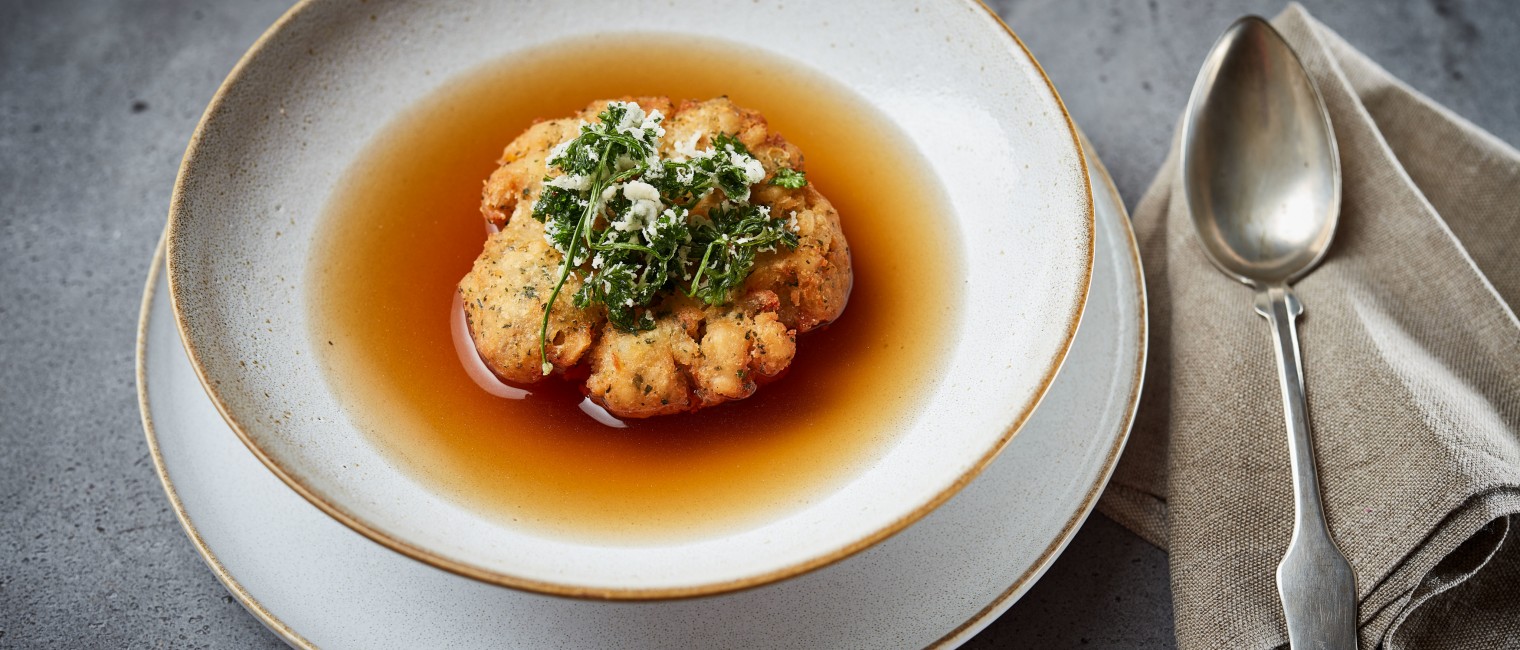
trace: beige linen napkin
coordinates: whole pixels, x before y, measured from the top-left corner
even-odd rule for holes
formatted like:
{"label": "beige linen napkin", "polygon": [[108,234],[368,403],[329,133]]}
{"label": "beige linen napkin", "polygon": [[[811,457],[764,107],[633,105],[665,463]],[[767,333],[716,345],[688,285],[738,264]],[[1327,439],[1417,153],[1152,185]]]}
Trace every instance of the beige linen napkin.
{"label": "beige linen napkin", "polygon": [[[1363,648],[1520,648],[1520,324],[1511,308],[1520,301],[1520,153],[1415,92],[1359,53],[1295,4],[1273,21],[1305,63],[1331,112],[1343,169],[1344,197],[1336,240],[1322,265],[1295,286],[1305,306],[1300,330],[1311,417],[1329,525],[1357,572]],[[1253,292],[1213,269],[1196,241],[1183,200],[1174,150],[1134,213],[1152,304],[1152,344],[1145,394],[1132,440],[1098,509],[1169,551],[1178,643],[1182,648],[1271,648],[1287,642],[1273,574],[1290,538],[1293,506],[1283,413],[1266,322],[1252,311]]]}

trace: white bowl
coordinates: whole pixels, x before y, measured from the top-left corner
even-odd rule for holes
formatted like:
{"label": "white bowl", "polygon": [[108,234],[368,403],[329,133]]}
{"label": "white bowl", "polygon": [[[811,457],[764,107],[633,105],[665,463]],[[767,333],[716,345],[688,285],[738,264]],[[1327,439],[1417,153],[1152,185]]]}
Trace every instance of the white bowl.
{"label": "white bowl", "polygon": [[[189,145],[172,201],[168,238],[168,274],[177,323],[204,386],[234,431],[275,474],[322,510],[381,544],[429,564],[488,582],[559,595],[623,599],[687,597],[761,585],[839,560],[902,529],[953,495],[990,462],[1031,414],[1061,365],[1080,320],[1091,274],[1094,225],[1088,178],[1074,129],[1055,91],[1021,43],[983,5],[963,0],[924,3],[713,3],[696,0],[548,3],[488,1],[377,7],[311,0],[292,8],[244,57],[214,99]],[[938,388],[884,456],[851,481],[799,510],[746,530],[697,541],[641,546],[597,545],[541,536],[453,503],[393,464],[349,420],[318,369],[307,322],[308,261],[324,207],[355,157],[392,119],[458,75],[531,47],[574,36],[614,31],[692,33],[761,48],[829,77],[890,117],[920,153],[949,198],[967,272],[958,340]]]}

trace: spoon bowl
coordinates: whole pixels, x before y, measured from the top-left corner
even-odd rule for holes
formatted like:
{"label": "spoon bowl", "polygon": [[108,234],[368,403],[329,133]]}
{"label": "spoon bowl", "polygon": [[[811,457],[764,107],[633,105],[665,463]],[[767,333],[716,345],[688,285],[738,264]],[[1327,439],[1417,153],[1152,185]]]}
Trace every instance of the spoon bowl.
{"label": "spoon bowl", "polygon": [[1341,189],[1337,147],[1322,99],[1287,42],[1266,22],[1254,16],[1240,19],[1222,36],[1201,69],[1185,118],[1182,163],[1188,206],[1201,240],[1211,260],[1228,275],[1253,286],[1289,284],[1310,270],[1327,252],[1338,219]]}

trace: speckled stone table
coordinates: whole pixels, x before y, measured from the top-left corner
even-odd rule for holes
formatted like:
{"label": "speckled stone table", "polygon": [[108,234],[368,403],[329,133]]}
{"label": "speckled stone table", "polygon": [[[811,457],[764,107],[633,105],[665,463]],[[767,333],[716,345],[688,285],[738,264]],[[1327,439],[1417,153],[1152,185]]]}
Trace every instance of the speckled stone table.
{"label": "speckled stone table", "polygon": [[[280,642],[241,609],[202,565],[169,509],[151,465],[139,422],[133,381],[135,326],[143,279],[162,224],[181,153],[202,110],[239,56],[288,6],[280,0],[207,3],[116,0],[4,0],[0,2],[0,647],[278,647]],[[1217,34],[1241,13],[1275,14],[1279,1],[1029,0],[992,3],[1043,63],[1132,206],[1158,166],[1201,59]],[[1399,77],[1509,142],[1520,142],[1520,2],[1434,1],[1307,2],[1316,16]],[[1174,639],[1165,554],[1095,513],[1046,576],[1011,611],[971,643],[971,647],[1171,647]]]}

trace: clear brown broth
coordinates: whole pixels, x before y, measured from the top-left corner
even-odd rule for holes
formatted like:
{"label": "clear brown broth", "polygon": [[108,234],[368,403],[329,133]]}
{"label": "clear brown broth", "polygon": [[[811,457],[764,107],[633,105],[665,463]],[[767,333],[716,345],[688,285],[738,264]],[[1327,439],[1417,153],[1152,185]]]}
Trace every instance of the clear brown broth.
{"label": "clear brown broth", "polygon": [[[948,202],[910,144],[885,118],[838,85],[784,59],[720,42],[671,36],[639,35],[556,44],[463,76],[388,126],[349,171],[329,207],[314,252],[311,323],[325,372],[350,417],[390,459],[427,486],[464,505],[533,531],[594,543],[633,544],[707,536],[750,526],[804,506],[854,477],[892,444],[939,378],[957,330],[960,266]],[[582,413],[579,389],[556,379],[533,387],[527,399],[502,399],[481,389],[461,365],[449,324],[456,285],[480,251],[485,235],[479,208],[481,186],[505,145],[536,119],[568,115],[595,99],[626,95],[702,98],[725,95],[766,115],[773,128],[803,149],[809,180],[837,206],[853,253],[855,283],[845,314],[827,329],[800,336],[798,356],[788,374],[750,398],[695,413],[632,421],[627,429],[608,428]]]}

